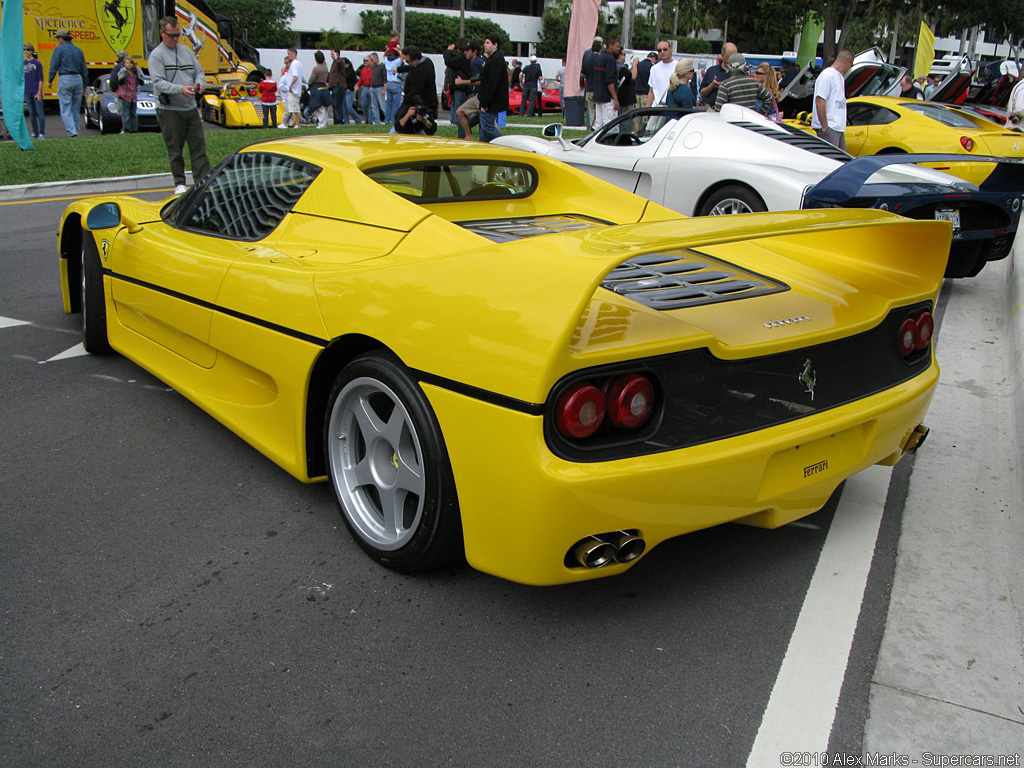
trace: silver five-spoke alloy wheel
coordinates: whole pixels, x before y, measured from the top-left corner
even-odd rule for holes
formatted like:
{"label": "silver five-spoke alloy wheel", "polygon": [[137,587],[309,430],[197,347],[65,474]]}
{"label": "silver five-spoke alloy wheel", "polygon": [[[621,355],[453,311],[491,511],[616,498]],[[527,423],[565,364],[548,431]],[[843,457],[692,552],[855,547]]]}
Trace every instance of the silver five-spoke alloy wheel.
{"label": "silver five-spoke alloy wheel", "polygon": [[753,209],[744,201],[736,198],[727,198],[720,201],[710,209],[709,215],[722,215],[752,213]]}
{"label": "silver five-spoke alloy wheel", "polygon": [[412,418],[396,393],[376,378],[360,377],[347,383],[337,397],[329,418],[327,438],[329,470],[347,518],[357,533],[376,548],[388,551],[400,549],[415,535],[423,515],[426,487],[422,447]]}

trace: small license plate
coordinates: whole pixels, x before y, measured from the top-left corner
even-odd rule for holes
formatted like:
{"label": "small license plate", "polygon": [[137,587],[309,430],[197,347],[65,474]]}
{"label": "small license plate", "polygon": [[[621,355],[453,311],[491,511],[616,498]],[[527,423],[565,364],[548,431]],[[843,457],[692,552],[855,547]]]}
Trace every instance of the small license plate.
{"label": "small license plate", "polygon": [[942,220],[951,222],[952,226],[954,230],[959,230],[961,225],[960,220],[960,211],[955,209],[937,209],[935,212],[935,220]]}

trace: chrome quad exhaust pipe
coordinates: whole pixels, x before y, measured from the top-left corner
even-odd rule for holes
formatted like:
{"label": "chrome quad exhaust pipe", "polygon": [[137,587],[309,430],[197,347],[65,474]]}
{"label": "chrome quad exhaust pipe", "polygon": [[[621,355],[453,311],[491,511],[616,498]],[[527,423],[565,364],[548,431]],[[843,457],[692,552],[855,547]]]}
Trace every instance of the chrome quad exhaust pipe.
{"label": "chrome quad exhaust pipe", "polygon": [[613,562],[628,563],[640,557],[646,549],[646,543],[637,530],[626,530],[589,536],[573,545],[569,550],[565,558],[566,567],[602,568]]}

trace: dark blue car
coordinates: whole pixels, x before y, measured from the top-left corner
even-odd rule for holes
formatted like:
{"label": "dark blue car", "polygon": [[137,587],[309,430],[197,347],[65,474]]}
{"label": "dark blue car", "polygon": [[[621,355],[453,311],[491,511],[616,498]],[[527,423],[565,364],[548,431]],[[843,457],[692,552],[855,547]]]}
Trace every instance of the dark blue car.
{"label": "dark blue car", "polygon": [[[120,132],[123,126],[119,99],[116,95],[116,89],[112,89],[109,74],[98,78],[85,90],[85,116],[87,125],[98,127],[102,134]],[[156,115],[157,98],[152,89],[152,84],[141,82],[137,90],[136,102],[139,130],[159,130]]]}

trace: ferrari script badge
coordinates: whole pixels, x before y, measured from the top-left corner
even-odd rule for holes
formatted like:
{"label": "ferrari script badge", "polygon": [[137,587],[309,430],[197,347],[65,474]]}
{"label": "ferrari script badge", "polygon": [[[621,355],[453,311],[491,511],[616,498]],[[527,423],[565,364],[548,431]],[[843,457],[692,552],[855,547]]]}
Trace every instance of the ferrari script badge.
{"label": "ferrari script badge", "polygon": [[811,360],[807,359],[804,364],[803,369],[797,380],[805,387],[804,391],[810,394],[811,401],[814,401],[814,391],[816,384],[816,374],[813,369]]}

